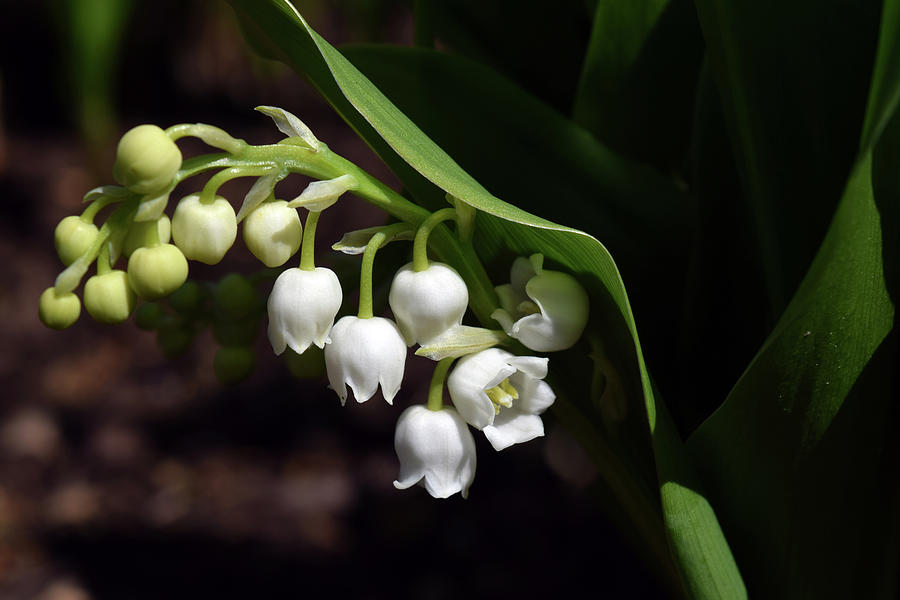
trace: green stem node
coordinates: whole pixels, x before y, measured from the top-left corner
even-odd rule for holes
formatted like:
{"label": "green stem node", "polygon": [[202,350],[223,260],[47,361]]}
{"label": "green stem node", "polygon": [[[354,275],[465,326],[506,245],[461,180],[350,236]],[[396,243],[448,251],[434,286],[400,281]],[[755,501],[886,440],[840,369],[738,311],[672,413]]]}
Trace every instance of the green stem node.
{"label": "green stem node", "polygon": [[444,384],[451,366],[456,358],[448,357],[439,361],[436,366],[430,383],[427,401],[427,408],[432,411],[439,411],[443,409],[443,394]]}
{"label": "green stem node", "polygon": [[413,267],[416,272],[420,272],[426,270],[429,266],[429,261],[427,255],[427,249],[428,239],[433,229],[439,224],[444,221],[456,219],[456,208],[445,208],[437,211],[422,222],[418,229],[414,240],[413,257]]}
{"label": "green stem node", "polygon": [[174,125],[166,129],[165,132],[173,142],[181,138],[189,136],[196,137],[211,146],[222,149],[231,154],[239,154],[248,144],[242,140],[236,139],[220,128],[211,125],[196,123],[198,124],[182,124]]}

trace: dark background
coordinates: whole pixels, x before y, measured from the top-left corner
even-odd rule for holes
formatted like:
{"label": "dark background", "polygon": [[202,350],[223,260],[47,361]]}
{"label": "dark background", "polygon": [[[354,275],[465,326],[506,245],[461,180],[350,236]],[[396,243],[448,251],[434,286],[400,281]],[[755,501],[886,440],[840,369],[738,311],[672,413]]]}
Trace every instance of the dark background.
{"label": "dark background", "polygon": [[[52,231],[62,217],[79,212],[83,193],[110,182],[114,147],[121,133],[139,123],[209,122],[253,143],[268,143],[281,137],[267,118],[251,111],[257,104],[279,105],[299,115],[328,146],[397,187],[390,173],[294,72],[250,55],[227,5],[217,2],[134,2],[126,17],[108,81],[109,96],[92,105],[66,12],[78,2],[31,3],[3,2],[0,29],[0,254],[5,283],[0,290],[0,387],[0,597],[63,600],[138,598],[254,598],[293,595],[375,598],[531,597],[587,593],[608,598],[659,598],[665,593],[618,528],[601,513],[596,498],[603,491],[586,457],[549,415],[547,437],[497,454],[478,434],[478,472],[469,499],[434,500],[419,488],[401,492],[391,486],[399,468],[392,447],[394,421],[404,406],[424,400],[429,361],[411,356],[403,389],[391,408],[379,399],[342,408],[324,380],[297,380],[270,351],[263,324],[256,341],[257,368],[248,380],[231,388],[216,382],[211,364],[217,345],[208,331],[200,333],[185,356],[167,360],[151,334],[129,323],[112,327],[93,322],[86,314],[69,330],[54,333],[37,320],[37,298],[62,268],[53,250]],[[406,2],[302,2],[298,7],[331,43],[371,41],[412,42],[412,19]],[[326,249],[346,230],[380,223],[380,215],[350,198],[321,221],[319,262],[340,260]],[[192,279],[213,282],[233,270],[247,273],[260,268],[239,241],[223,264],[208,269],[191,263]],[[303,182],[288,180],[280,191],[299,193]],[[235,204],[248,185],[226,188]],[[202,146],[184,144],[186,157]],[[202,185],[192,179],[183,193]]]}

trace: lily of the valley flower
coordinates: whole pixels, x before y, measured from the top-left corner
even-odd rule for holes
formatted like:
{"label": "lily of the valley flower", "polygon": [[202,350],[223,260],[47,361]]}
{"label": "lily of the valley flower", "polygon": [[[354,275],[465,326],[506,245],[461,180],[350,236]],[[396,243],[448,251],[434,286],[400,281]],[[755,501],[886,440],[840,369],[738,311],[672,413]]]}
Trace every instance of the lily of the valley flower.
{"label": "lily of the valley flower", "polygon": [[495,288],[503,308],[494,311],[490,317],[499,322],[508,335],[518,340],[530,349],[543,352],[564,350],[574,345],[581,336],[589,317],[589,299],[585,290],[571,274],[543,269],[543,254],[534,254],[528,259],[520,257],[515,260],[511,272],[511,283]]}
{"label": "lily of the valley flower", "polygon": [[394,277],[389,294],[389,304],[408,345],[416,343],[423,345],[452,327],[460,325],[468,304],[468,290],[460,275],[451,266],[438,262],[431,262],[427,269],[417,272],[410,263],[401,268]]}
{"label": "lily of the valley flower", "polygon": [[436,498],[446,498],[458,492],[465,498],[474,479],[476,464],[476,456],[474,440],[463,418],[452,408],[448,407],[438,411],[430,410],[422,405],[414,405],[407,408],[399,417],[395,434],[395,449],[400,461],[400,473],[393,485],[398,489],[406,489],[417,484],[424,486],[430,495]]}
{"label": "lily of the valley flower", "polygon": [[548,359],[528,356],[517,356],[494,347],[462,358],[449,376],[447,386],[454,405],[466,422],[483,432],[494,448],[499,451],[517,443],[521,443],[544,435],[543,423],[540,416],[555,401],[555,394],[547,383],[543,381],[548,369]]}
{"label": "lily of the valley flower", "polygon": [[348,384],[359,404],[373,397],[380,383],[384,398],[390,405],[401,385],[404,372],[407,347],[396,325],[391,320],[379,317],[361,318],[354,316],[345,316],[338,321],[331,330],[330,341],[325,348],[325,362],[330,385],[337,393],[343,405],[346,401]]}
{"label": "lily of the valley flower", "polygon": [[268,337],[276,355],[282,354],[287,346],[300,355],[313,343],[322,349],[326,343],[336,315],[342,303],[342,292],[339,280],[332,270],[319,267],[312,270],[305,270],[298,268],[287,269],[277,278],[267,302],[269,320]]}

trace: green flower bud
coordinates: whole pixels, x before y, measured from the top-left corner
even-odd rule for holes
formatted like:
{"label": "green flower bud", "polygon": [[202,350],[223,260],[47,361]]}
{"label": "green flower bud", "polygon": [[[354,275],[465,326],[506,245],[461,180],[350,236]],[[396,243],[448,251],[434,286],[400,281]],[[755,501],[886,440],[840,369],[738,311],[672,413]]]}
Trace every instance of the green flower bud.
{"label": "green flower bud", "polygon": [[227,319],[240,319],[249,315],[259,306],[259,298],[255,289],[246,278],[237,273],[231,273],[223,278],[215,287],[213,298],[216,312]]}
{"label": "green flower bud", "polygon": [[156,302],[143,302],[137,309],[135,313],[135,324],[141,329],[147,331],[156,330],[164,313],[162,309]]}
{"label": "green flower bud", "polygon": [[162,129],[154,125],[140,125],[125,133],[118,144],[117,154],[113,172],[116,180],[131,191],[140,194],[149,194],[163,190],[170,185],[182,163],[182,155],[175,143],[168,137]]}
{"label": "green flower bud", "polygon": [[284,353],[285,362],[291,374],[298,379],[317,379],[325,376],[325,369],[324,350],[313,344],[308,347],[301,355],[289,348]]}
{"label": "green flower bud", "polygon": [[226,346],[219,349],[214,358],[214,371],[217,378],[222,384],[235,384],[246,379],[251,374],[255,367],[255,354],[251,348],[244,346],[230,347]]}
{"label": "green flower bud", "polygon": [[182,315],[191,315],[199,312],[203,307],[205,298],[203,289],[196,281],[187,281],[177,290],[168,297],[168,303],[175,311]]}
{"label": "green flower bud", "polygon": [[50,328],[60,330],[68,328],[78,319],[80,312],[80,301],[74,293],[70,292],[59,294],[53,286],[45,290],[40,297],[39,304],[39,318],[44,325]]}
{"label": "green flower bud", "polygon": [[213,324],[212,329],[215,340],[220,344],[224,346],[230,346],[249,345],[254,342],[259,332],[260,318],[249,318],[251,319],[227,320],[216,320]]}
{"label": "green flower bud", "polygon": [[287,201],[277,200],[261,205],[249,214],[243,223],[243,238],[246,245],[253,255],[268,267],[276,267],[282,265],[301,248],[302,226],[296,209],[288,207]]}
{"label": "green flower bud", "polygon": [[160,329],[157,333],[157,341],[164,355],[168,358],[176,358],[185,354],[190,347],[193,341],[193,336],[191,332],[183,327],[167,327]]}
{"label": "green flower bud", "polygon": [[128,275],[122,270],[113,270],[103,274],[99,274],[92,277],[85,283],[84,292],[84,302],[86,310],[97,321],[111,324],[123,322],[129,318],[136,304],[136,296],[128,282]]}
{"label": "green flower bud", "polygon": [[87,250],[94,242],[98,233],[98,227],[78,216],[73,215],[63,218],[55,229],[54,240],[57,253],[63,264],[69,266]]}
{"label": "green flower bud", "polygon": [[180,287],[186,281],[188,273],[188,263],[184,256],[178,248],[170,244],[162,244],[157,246],[139,248],[133,252],[128,262],[128,280],[136,294],[145,300],[155,300],[167,296]]}
{"label": "green flower bud", "polygon": [[157,229],[158,239],[160,244],[165,244],[169,242],[171,233],[171,222],[167,215],[163,215],[159,219],[141,222],[134,222],[130,228],[123,242],[123,254],[128,258],[137,249],[144,246],[149,233],[155,225]]}
{"label": "green flower bud", "polygon": [[201,203],[199,194],[192,194],[181,199],[175,210],[172,221],[172,233],[175,244],[182,250],[187,258],[209,264],[218,264],[234,243],[237,233],[237,225],[235,212],[229,202],[220,196],[216,196],[212,203]]}

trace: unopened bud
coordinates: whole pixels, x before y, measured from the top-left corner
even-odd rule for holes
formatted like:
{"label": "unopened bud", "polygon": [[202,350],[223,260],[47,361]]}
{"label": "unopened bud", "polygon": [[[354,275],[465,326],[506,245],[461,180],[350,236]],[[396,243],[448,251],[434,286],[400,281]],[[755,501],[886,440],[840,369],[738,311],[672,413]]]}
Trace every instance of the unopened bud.
{"label": "unopened bud", "polygon": [[80,301],[74,293],[70,292],[58,294],[56,288],[50,287],[43,292],[39,301],[39,317],[43,324],[50,328],[60,330],[68,328],[78,319],[80,312]]}
{"label": "unopened bud", "polygon": [[140,194],[149,194],[163,190],[171,184],[182,163],[182,155],[176,144],[170,139],[162,129],[154,125],[140,125],[125,133],[118,144],[117,154],[113,172],[116,180],[131,191]]}
{"label": "unopened bud", "polygon": [[136,296],[128,282],[127,274],[120,270],[113,270],[103,274],[99,274],[92,277],[85,283],[84,294],[84,302],[86,310],[95,320],[105,323],[121,323],[129,318],[136,304]]}
{"label": "unopened bud", "polygon": [[237,224],[235,212],[229,202],[220,196],[216,196],[212,203],[201,202],[199,194],[191,194],[180,201],[174,213],[172,221],[172,235],[175,243],[184,253],[187,258],[212,265],[219,263],[235,241],[237,233]]}
{"label": "unopened bud", "polygon": [[243,223],[243,238],[250,252],[268,267],[272,268],[282,265],[301,248],[302,226],[296,209],[288,207],[287,201],[277,200],[261,205],[247,216]]}
{"label": "unopened bud", "polygon": [[63,264],[69,266],[87,250],[94,242],[98,233],[98,227],[78,216],[73,215],[63,218],[55,229],[54,240],[57,253]]}
{"label": "unopened bud", "polygon": [[128,262],[128,280],[137,295],[146,300],[155,300],[167,296],[179,288],[186,281],[188,273],[188,263],[181,251],[172,244],[162,244],[157,246],[138,248],[131,256]]}

